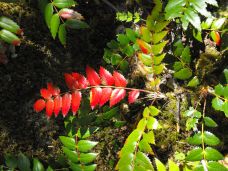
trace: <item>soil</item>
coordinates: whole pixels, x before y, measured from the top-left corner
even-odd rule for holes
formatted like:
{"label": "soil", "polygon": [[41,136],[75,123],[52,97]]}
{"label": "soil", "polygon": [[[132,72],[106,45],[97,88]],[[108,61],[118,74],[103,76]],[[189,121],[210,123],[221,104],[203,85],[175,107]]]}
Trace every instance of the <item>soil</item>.
{"label": "soil", "polygon": [[0,163],[3,163],[3,155],[7,153],[12,153],[16,154],[20,151],[30,156],[37,157],[43,161],[47,161],[47,159],[55,159],[55,154],[60,152],[55,147],[58,142],[57,140],[59,135],[64,135],[63,122],[62,118],[47,120],[43,113],[35,113],[33,110],[33,103],[39,96],[39,89],[46,86],[46,82],[51,81],[58,85],[64,89],[63,78],[63,73],[68,72],[75,71],[83,73],[86,65],[89,65],[96,68],[101,64],[103,54],[103,50],[107,42],[114,38],[117,24],[113,22],[115,18],[115,11],[104,3],[96,3],[96,1],[85,1],[81,0],[76,8],[84,17],[86,22],[90,25],[90,28],[85,30],[68,30],[67,48],[63,47],[58,40],[53,40],[41,14],[35,2],[29,3],[14,3],[0,2],[0,16],[3,15],[9,17],[18,23],[24,31],[21,45],[15,50],[16,58],[12,58],[13,54],[8,53],[8,64],[0,64],[0,157]]}

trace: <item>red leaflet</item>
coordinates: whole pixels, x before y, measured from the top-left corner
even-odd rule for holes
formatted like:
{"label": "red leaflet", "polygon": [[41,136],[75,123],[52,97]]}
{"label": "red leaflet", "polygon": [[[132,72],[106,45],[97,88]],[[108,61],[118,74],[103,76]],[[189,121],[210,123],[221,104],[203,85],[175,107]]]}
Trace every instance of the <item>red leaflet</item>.
{"label": "red leaflet", "polygon": [[123,75],[116,71],[115,72],[114,70],[113,75],[115,82],[115,86],[120,87],[126,87],[127,83],[127,81]]}
{"label": "red leaflet", "polygon": [[54,87],[52,83],[47,83],[47,90],[54,96],[55,96],[59,95],[60,91],[61,90],[57,87]]}
{"label": "red leaflet", "polygon": [[21,42],[20,40],[13,40],[12,43],[12,45],[16,46],[20,46]]}
{"label": "red leaflet", "polygon": [[57,117],[62,107],[62,97],[61,96],[57,96],[54,100],[54,111],[55,117]]}
{"label": "red leaflet", "polygon": [[102,94],[100,99],[99,106],[102,107],[110,98],[112,91],[112,89],[110,88],[103,88],[102,90]]}
{"label": "red leaflet", "polygon": [[45,99],[47,99],[51,98],[52,94],[51,93],[48,89],[42,88],[40,91],[41,96]]}
{"label": "red leaflet", "polygon": [[73,115],[75,115],[79,108],[81,100],[81,92],[77,91],[76,91],[72,93],[72,109]]}
{"label": "red leaflet", "polygon": [[86,68],[86,72],[87,78],[91,86],[94,86],[102,84],[101,83],[100,77],[99,76],[96,71],[92,68],[88,66]]}
{"label": "red leaflet", "polygon": [[46,114],[49,119],[52,115],[54,107],[54,101],[52,99],[48,99],[48,101],[46,103]]}
{"label": "red leaflet", "polygon": [[103,85],[107,85],[112,86],[113,85],[115,80],[114,79],[111,73],[104,68],[102,67],[101,66],[99,72],[102,82]]}
{"label": "red leaflet", "polygon": [[69,89],[73,89],[74,78],[71,74],[65,73],[64,76],[65,77],[65,81]]}
{"label": "red leaflet", "polygon": [[128,99],[129,104],[134,103],[136,99],[137,99],[140,93],[140,91],[138,90],[133,90],[129,92]]}
{"label": "red leaflet", "polygon": [[116,104],[122,100],[125,96],[126,94],[126,90],[124,89],[114,89],[112,92],[110,99],[110,107],[114,106]]}
{"label": "red leaflet", "polygon": [[45,101],[43,99],[39,99],[34,103],[33,107],[36,112],[38,112],[42,111],[45,107]]}
{"label": "red leaflet", "polygon": [[92,109],[93,110],[96,106],[97,105],[99,104],[101,96],[102,96],[102,89],[99,87],[95,88],[92,88],[90,92],[90,105]]}
{"label": "red leaflet", "polygon": [[78,80],[79,88],[85,89],[85,87],[86,89],[89,84],[88,80],[82,75],[81,74]]}
{"label": "red leaflet", "polygon": [[221,38],[219,32],[216,31],[215,34],[215,42],[217,46],[220,46],[221,44]]}
{"label": "red leaflet", "polygon": [[148,54],[149,52],[147,45],[148,46],[146,43],[147,42],[142,41],[144,40],[137,39],[137,42],[140,48],[143,53]]}
{"label": "red leaflet", "polygon": [[71,94],[67,93],[62,97],[62,113],[64,117],[68,114],[71,104],[71,100],[72,98]]}

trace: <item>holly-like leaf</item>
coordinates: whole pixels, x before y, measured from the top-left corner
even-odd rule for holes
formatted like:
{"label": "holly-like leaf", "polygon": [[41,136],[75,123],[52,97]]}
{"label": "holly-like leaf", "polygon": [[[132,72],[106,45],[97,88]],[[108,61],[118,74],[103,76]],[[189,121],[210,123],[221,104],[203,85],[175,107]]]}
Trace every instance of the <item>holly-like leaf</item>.
{"label": "holly-like leaf", "polygon": [[40,91],[41,96],[45,99],[47,99],[51,98],[52,94],[51,93],[48,89],[42,88]]}
{"label": "holly-like leaf", "polygon": [[101,80],[101,81],[103,85],[107,85],[112,86],[113,85],[115,81],[111,73],[104,68],[102,67],[100,67],[99,73]]}
{"label": "holly-like leaf", "polygon": [[204,117],[204,122],[206,126],[211,127],[217,127],[218,126],[216,122],[211,118],[209,117]]}
{"label": "holly-like leaf", "polygon": [[116,71],[115,72],[114,70],[113,75],[115,82],[115,86],[120,87],[126,87],[127,83],[127,81],[123,75]]}
{"label": "holly-like leaf", "polygon": [[58,14],[54,14],[51,18],[50,26],[50,30],[53,38],[54,40],[57,34],[60,23],[60,19]]}
{"label": "holly-like leaf", "polygon": [[40,112],[41,111],[45,108],[46,104],[44,100],[43,99],[39,99],[34,103],[33,107],[36,112]]}
{"label": "holly-like leaf", "polygon": [[90,92],[90,105],[93,110],[99,103],[102,95],[102,89],[99,87],[95,87],[97,88],[92,88]]}
{"label": "holly-like leaf", "polygon": [[51,19],[54,11],[52,3],[48,3],[45,8],[44,14],[45,20],[46,23],[49,29],[50,29]]}
{"label": "holly-like leaf", "polygon": [[102,92],[100,100],[99,105],[101,107],[109,100],[112,93],[112,88],[104,88],[103,87]]}
{"label": "holly-like leaf", "polygon": [[153,56],[142,53],[138,53],[138,57],[142,62],[144,65],[151,66],[153,61],[152,62],[152,57]]}
{"label": "holly-like leaf", "polygon": [[52,115],[54,108],[54,103],[53,99],[48,99],[46,103],[46,114],[49,119]]}
{"label": "holly-like leaf", "polygon": [[153,54],[156,55],[157,55],[161,54],[165,46],[168,42],[169,41],[164,41],[160,43],[155,45],[152,45],[152,49],[151,49]]}
{"label": "holly-like leaf", "polygon": [[162,32],[155,33],[151,36],[153,37],[151,38],[153,43],[155,44],[159,43],[162,39],[165,39],[163,38],[167,35],[168,31],[160,31]]}
{"label": "holly-like leaf", "polygon": [[197,87],[195,86],[199,85],[200,82],[199,81],[198,77],[196,76],[194,77],[192,77],[194,78],[190,80],[187,85],[189,87]]}
{"label": "holly-like leaf", "polygon": [[129,104],[134,103],[139,96],[140,95],[140,91],[138,90],[133,90],[129,92],[128,99]]}
{"label": "holly-like leaf", "polygon": [[65,24],[61,24],[59,27],[58,33],[58,37],[62,45],[65,46],[66,44],[66,33],[67,35],[66,31]]}
{"label": "holly-like leaf", "polygon": [[125,96],[126,94],[126,90],[124,89],[114,89],[112,92],[110,99],[110,107],[114,106],[116,104],[122,100]]}
{"label": "holly-like leaf", "polygon": [[59,8],[66,8],[76,5],[76,2],[73,0],[54,0],[53,3],[53,4]]}
{"label": "holly-like leaf", "polygon": [[19,38],[13,33],[7,30],[3,29],[1,30],[0,31],[0,39],[1,39],[6,42],[15,46],[19,46],[21,42]]}
{"label": "holly-like leaf", "polygon": [[54,100],[54,111],[55,117],[57,117],[62,107],[62,97],[61,96],[57,96]]}
{"label": "holly-like leaf", "polygon": [[139,170],[136,168],[139,167],[140,170],[149,170],[153,171],[154,169],[152,163],[147,155],[139,151],[136,153],[135,164],[135,166],[137,166],[135,169],[135,170]]}
{"label": "holly-like leaf", "polygon": [[212,100],[212,107],[217,110],[222,111],[222,107],[224,103],[220,98],[216,97]]}
{"label": "holly-like leaf", "polygon": [[150,43],[152,39],[152,35],[148,28],[144,26],[141,26],[140,29],[141,37],[145,42]]}
{"label": "holly-like leaf", "polygon": [[222,160],[224,158],[222,154],[220,152],[213,148],[209,147],[208,146],[205,150],[205,159],[208,160],[214,160],[212,161]]}
{"label": "holly-like leaf", "polygon": [[203,149],[201,148],[196,148],[188,152],[188,153],[186,157],[186,161],[199,161],[203,159]]}
{"label": "holly-like leaf", "polygon": [[86,66],[86,73],[88,81],[89,81],[90,85],[94,86],[99,85],[101,84],[101,80],[99,76],[95,70],[89,66]]}
{"label": "holly-like leaf", "polygon": [[72,94],[72,112],[74,116],[77,112],[79,108],[81,101],[81,92],[79,91],[74,91]]}
{"label": "holly-like leaf", "polygon": [[68,114],[69,110],[71,105],[72,95],[68,93],[64,94],[64,96],[62,98],[62,113],[64,117]]}
{"label": "holly-like leaf", "polygon": [[188,68],[184,68],[174,73],[174,77],[178,79],[183,80],[189,79],[192,75],[192,71]]}
{"label": "holly-like leaf", "polygon": [[98,144],[98,142],[86,140],[79,140],[78,143],[78,150],[81,152],[88,152],[89,151]]}

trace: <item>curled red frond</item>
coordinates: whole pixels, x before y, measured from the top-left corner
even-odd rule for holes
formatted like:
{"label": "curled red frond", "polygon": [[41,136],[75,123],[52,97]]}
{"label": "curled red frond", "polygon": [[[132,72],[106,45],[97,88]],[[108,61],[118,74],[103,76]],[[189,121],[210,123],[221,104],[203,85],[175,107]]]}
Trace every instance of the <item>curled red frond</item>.
{"label": "curled red frond", "polygon": [[40,91],[41,96],[45,99],[48,99],[52,97],[52,95],[50,91],[48,89],[42,88]]}
{"label": "curled red frond", "polygon": [[67,73],[64,74],[66,85],[67,83],[67,87],[70,89],[73,89],[74,79],[74,78],[71,74]]}
{"label": "curled red frond", "polygon": [[56,96],[60,94],[60,89],[59,88],[54,86],[53,83],[47,83],[47,90],[54,96]]}

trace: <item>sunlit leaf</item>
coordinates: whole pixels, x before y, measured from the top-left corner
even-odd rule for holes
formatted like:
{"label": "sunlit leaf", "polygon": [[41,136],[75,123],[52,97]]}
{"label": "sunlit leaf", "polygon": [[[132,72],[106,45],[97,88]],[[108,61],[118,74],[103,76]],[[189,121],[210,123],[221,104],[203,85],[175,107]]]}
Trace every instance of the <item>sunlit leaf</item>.
{"label": "sunlit leaf", "polygon": [[218,145],[220,142],[219,138],[214,135],[213,133],[206,131],[205,131],[203,135],[205,144],[212,146]]}
{"label": "sunlit leaf", "polygon": [[148,170],[153,171],[154,169],[152,163],[149,158],[146,154],[139,151],[136,153],[135,164],[136,166],[140,166],[144,169],[142,170]]}
{"label": "sunlit leaf", "polygon": [[86,164],[93,162],[96,158],[98,154],[99,153],[80,153],[80,162]]}
{"label": "sunlit leaf", "polygon": [[72,161],[73,162],[77,163],[79,160],[78,159],[78,155],[76,151],[74,149],[73,151],[65,147],[62,147],[63,152],[64,152],[68,159]]}
{"label": "sunlit leaf", "polygon": [[186,157],[186,161],[199,161],[203,159],[203,149],[201,148],[196,148],[188,152],[188,153]]}
{"label": "sunlit leaf", "polygon": [[184,0],[169,0],[169,1],[165,8],[165,18],[168,20],[175,19],[173,18],[180,17],[182,13],[183,7],[186,3],[186,1]]}
{"label": "sunlit leaf", "polygon": [[147,54],[142,53],[138,53],[138,57],[142,62],[144,65],[151,66],[152,64],[152,56]]}
{"label": "sunlit leaf", "polygon": [[104,68],[102,67],[100,67],[99,73],[101,80],[101,81],[103,85],[107,85],[112,86],[113,85],[115,81],[111,73]]}
{"label": "sunlit leaf", "polygon": [[166,167],[165,166],[161,161],[156,158],[155,159],[156,167],[158,171],[166,171]]}
{"label": "sunlit leaf", "polygon": [[141,36],[142,40],[143,40],[148,43],[150,43],[152,40],[152,35],[148,28],[144,26],[141,26],[140,29]]}
{"label": "sunlit leaf", "polygon": [[151,36],[153,37],[151,38],[153,43],[155,44],[159,43],[162,39],[165,39],[163,38],[167,35],[168,31],[160,31],[162,32],[155,33]]}
{"label": "sunlit leaf", "polygon": [[155,55],[161,54],[165,46],[168,42],[169,41],[164,41],[160,43],[155,45],[152,45],[152,53]]}
{"label": "sunlit leaf", "polygon": [[200,18],[196,12],[190,7],[188,7],[185,11],[184,16],[186,19],[187,20],[199,31],[201,31],[201,23]]}
{"label": "sunlit leaf", "polygon": [[204,117],[204,122],[206,126],[211,127],[217,127],[218,126],[216,122],[211,118],[209,117]]}
{"label": "sunlit leaf", "polygon": [[76,148],[75,139],[70,137],[63,136],[59,136],[60,140],[64,146],[71,150],[75,150]]}
{"label": "sunlit leaf", "polygon": [[173,162],[173,161],[169,159],[168,161],[169,171],[179,171],[180,170],[177,164]]}
{"label": "sunlit leaf", "polygon": [[222,107],[224,103],[220,98],[216,97],[212,100],[212,106],[214,109],[222,111]]}
{"label": "sunlit leaf", "polygon": [[205,150],[205,159],[208,160],[215,160],[213,161],[222,160],[224,158],[222,154],[220,152],[213,148],[209,147],[208,146]]}
{"label": "sunlit leaf", "polygon": [[89,151],[98,144],[98,142],[86,140],[79,140],[77,146],[78,146],[78,150],[81,152],[88,152]]}
{"label": "sunlit leaf", "polygon": [[226,20],[226,18],[220,18],[218,19],[213,21],[212,26],[211,24],[211,29],[217,30],[221,29],[221,28],[225,22]]}

